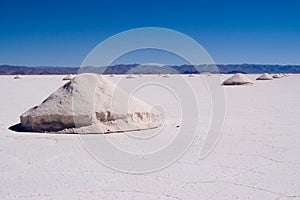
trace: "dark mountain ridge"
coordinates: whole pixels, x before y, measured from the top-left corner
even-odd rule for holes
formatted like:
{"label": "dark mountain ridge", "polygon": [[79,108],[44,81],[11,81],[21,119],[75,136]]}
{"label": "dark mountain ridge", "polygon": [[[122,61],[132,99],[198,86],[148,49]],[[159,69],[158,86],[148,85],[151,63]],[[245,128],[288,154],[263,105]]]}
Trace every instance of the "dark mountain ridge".
{"label": "dark mountain ridge", "polygon": [[178,66],[174,65],[159,66],[149,65],[146,66],[137,64],[121,64],[112,66],[104,67],[85,67],[81,68],[77,67],[62,67],[40,66],[35,67],[23,66],[4,65],[0,65],[0,75],[13,75],[17,74],[28,75],[35,75],[58,74],[72,74],[88,72],[100,73],[109,74],[123,74],[130,73],[137,74],[142,73],[146,74],[169,73],[177,73],[181,74],[200,73],[204,72],[217,73],[222,73],[226,74],[235,73],[256,74],[261,73],[300,73],[300,65],[271,65],[249,64],[228,64],[206,65],[199,65],[195,66],[191,65],[182,65]]}

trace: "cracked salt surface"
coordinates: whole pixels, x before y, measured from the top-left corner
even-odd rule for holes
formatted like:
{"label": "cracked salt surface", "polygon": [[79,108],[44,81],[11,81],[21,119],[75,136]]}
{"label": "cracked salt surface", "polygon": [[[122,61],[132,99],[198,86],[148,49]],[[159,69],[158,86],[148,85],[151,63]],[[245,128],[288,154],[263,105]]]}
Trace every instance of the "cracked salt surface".
{"label": "cracked salt surface", "polygon": [[[82,145],[78,135],[57,135],[33,133],[17,133],[10,131],[8,127],[18,122],[19,115],[34,105],[38,105],[47,96],[63,84],[61,80],[63,76],[26,76],[18,81],[14,81],[11,76],[0,76],[0,89],[1,93],[0,110],[0,199],[6,199],[127,199],[247,199],[272,199],[277,200],[300,199],[300,137],[299,133],[300,123],[300,90],[298,86],[300,79],[300,75],[293,75],[289,77],[265,82],[258,82],[254,79],[259,75],[247,75],[255,84],[251,86],[243,87],[234,86],[225,88],[227,101],[227,113],[224,126],[224,130],[217,145],[210,155],[203,160],[199,159],[200,146],[205,136],[203,133],[207,130],[211,113],[209,95],[200,76],[187,80],[195,90],[198,98],[201,124],[200,131],[190,149],[174,164],[162,170],[149,174],[136,175],[120,173],[103,166],[92,157]],[[128,151],[135,152],[146,151],[153,151],[161,140],[160,146],[167,145],[180,121],[178,117],[178,106],[166,96],[163,100],[165,104],[169,103],[167,111],[173,111],[165,126],[155,142],[144,140],[135,141],[123,134],[104,135],[114,144]],[[148,79],[163,79],[158,76],[143,76],[130,80],[125,87],[132,87]],[[156,130],[146,130],[143,135],[148,136],[154,134]],[[177,80],[175,75],[162,81]],[[93,135],[92,137],[105,137],[102,135]],[[115,76],[112,81],[117,81],[119,77]],[[135,132],[133,136],[138,136],[139,132]],[[230,76],[224,75],[224,79]]]}

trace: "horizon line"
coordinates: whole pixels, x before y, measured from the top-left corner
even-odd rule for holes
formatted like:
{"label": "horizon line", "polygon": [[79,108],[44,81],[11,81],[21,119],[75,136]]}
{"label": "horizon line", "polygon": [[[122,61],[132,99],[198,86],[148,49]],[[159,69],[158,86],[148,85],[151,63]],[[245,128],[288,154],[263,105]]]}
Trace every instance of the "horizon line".
{"label": "horizon line", "polygon": [[[193,66],[210,65],[214,65],[218,66],[219,65],[256,65],[269,66],[267,65],[274,66],[296,66],[300,66],[300,64],[287,64],[269,63],[221,63],[215,64],[217,63],[205,64],[190,64],[184,63],[186,64],[161,64],[160,66],[181,66],[188,65]],[[43,68],[41,67],[48,68],[46,67],[53,68],[82,68],[79,66],[74,66],[56,65],[24,65],[6,64],[0,64],[0,66],[4,66],[23,67],[32,67],[30,68],[39,67]],[[86,67],[107,67],[121,65],[148,65],[146,64],[148,63],[143,64],[135,63],[119,63],[117,64],[105,66],[83,66]],[[151,64],[147,64],[149,65],[151,65]],[[152,65],[155,66],[155,64]],[[156,65],[158,66],[160,65]]]}

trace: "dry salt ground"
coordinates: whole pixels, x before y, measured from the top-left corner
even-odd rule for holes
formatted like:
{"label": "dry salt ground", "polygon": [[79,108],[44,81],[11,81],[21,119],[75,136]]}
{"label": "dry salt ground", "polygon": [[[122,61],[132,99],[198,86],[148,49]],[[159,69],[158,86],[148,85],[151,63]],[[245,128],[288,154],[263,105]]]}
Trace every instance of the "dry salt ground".
{"label": "dry salt ground", "polygon": [[[199,110],[199,119],[200,123],[199,134],[189,150],[173,165],[153,173],[135,175],[118,172],[104,166],[92,156],[82,144],[80,137],[95,139],[102,137],[106,137],[117,146],[131,152],[156,151],[159,146],[167,145],[175,137],[179,129],[175,127],[180,123],[180,107],[178,102],[167,89],[154,85],[136,90],[135,95],[151,104],[161,104],[167,116],[165,124],[157,135],[151,140],[134,140],[134,136],[147,136],[156,133],[157,129],[125,134],[97,135],[63,135],[36,133],[19,133],[11,131],[7,128],[19,122],[19,116],[28,109],[39,104],[59,87],[63,85],[62,76],[25,76],[21,79],[15,81],[12,76],[0,76],[0,200],[47,199],[160,199],[243,199],[277,199],[281,200],[300,199],[300,99],[300,74],[269,81],[255,81],[258,75],[246,75],[255,83],[250,86],[223,86],[226,93],[226,116],[222,135],[211,154],[203,160],[199,159],[199,154],[205,131],[208,129],[211,115],[210,95],[200,74],[191,79],[186,76],[173,75],[166,79],[156,75],[138,77],[130,80],[117,75],[110,78],[116,83],[122,79],[122,86],[129,90],[148,81],[180,84],[181,76],[189,83],[196,93]],[[221,80],[225,80],[232,75],[223,75]],[[213,75],[205,78],[208,80],[218,75]],[[187,115],[187,119],[195,117]]]}

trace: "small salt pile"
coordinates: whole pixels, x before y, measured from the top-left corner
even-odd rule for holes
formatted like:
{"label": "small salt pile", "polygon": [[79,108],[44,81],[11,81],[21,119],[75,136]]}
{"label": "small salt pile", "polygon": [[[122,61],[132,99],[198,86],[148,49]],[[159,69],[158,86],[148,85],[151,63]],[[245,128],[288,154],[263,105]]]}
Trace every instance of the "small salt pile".
{"label": "small salt pile", "polygon": [[16,79],[21,79],[24,78],[20,75],[17,75],[13,78]]}
{"label": "small salt pile", "polygon": [[270,74],[266,73],[263,74],[256,79],[257,80],[273,80],[273,78]]}
{"label": "small salt pile", "polygon": [[223,85],[250,85],[254,83],[244,75],[240,73],[239,73],[237,74],[236,74],[231,77],[223,82]]}
{"label": "small salt pile", "polygon": [[73,80],[75,77],[75,75],[70,74],[66,76],[61,80]]}

